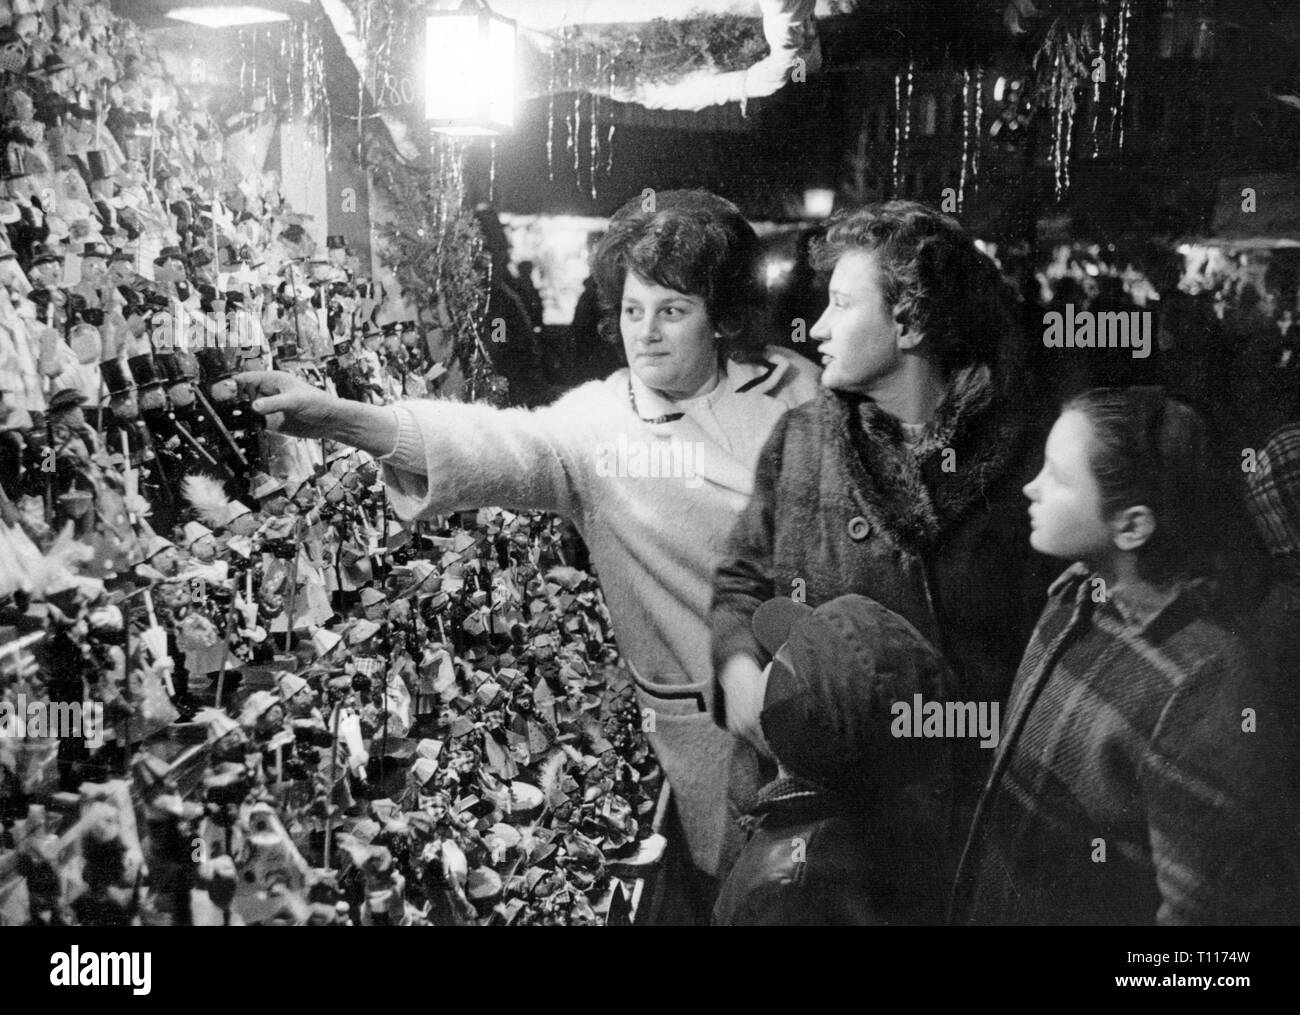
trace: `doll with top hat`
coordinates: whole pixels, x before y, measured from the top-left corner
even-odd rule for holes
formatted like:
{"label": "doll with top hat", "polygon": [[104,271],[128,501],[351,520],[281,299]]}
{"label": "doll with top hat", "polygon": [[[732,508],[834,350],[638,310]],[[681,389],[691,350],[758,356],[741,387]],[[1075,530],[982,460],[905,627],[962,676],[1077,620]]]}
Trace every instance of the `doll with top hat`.
{"label": "doll with top hat", "polygon": [[133,376],[125,359],[115,358],[101,362],[99,366],[107,403],[102,412],[96,410],[96,418],[103,417],[99,426],[106,447],[114,452],[122,452],[128,456],[130,469],[138,476],[143,474],[155,457],[151,435],[141,417],[138,396]]}

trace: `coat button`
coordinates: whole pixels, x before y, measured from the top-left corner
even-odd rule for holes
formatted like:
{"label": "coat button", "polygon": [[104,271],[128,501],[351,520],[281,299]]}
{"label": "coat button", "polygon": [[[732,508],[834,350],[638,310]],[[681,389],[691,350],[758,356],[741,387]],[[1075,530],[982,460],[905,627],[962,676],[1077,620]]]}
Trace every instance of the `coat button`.
{"label": "coat button", "polygon": [[862,516],[855,516],[848,522],[848,535],[855,541],[860,542],[868,538],[871,532],[871,527],[869,522]]}

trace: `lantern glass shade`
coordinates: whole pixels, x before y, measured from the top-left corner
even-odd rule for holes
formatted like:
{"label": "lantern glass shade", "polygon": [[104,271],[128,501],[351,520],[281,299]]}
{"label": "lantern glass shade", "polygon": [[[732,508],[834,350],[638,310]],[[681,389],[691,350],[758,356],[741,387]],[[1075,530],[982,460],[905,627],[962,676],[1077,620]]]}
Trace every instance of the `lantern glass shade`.
{"label": "lantern glass shade", "polygon": [[511,129],[515,121],[516,23],[483,10],[430,14],[427,19],[425,78],[426,92],[426,117],[432,129],[441,133],[465,135],[495,135]]}

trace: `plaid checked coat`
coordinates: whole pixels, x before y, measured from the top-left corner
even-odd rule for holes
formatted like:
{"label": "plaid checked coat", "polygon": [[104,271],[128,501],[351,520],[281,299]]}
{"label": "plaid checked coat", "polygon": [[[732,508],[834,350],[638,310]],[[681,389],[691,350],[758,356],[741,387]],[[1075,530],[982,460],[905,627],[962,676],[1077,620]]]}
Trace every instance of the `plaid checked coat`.
{"label": "plaid checked coat", "polygon": [[[1187,581],[1141,601],[1114,592],[1094,603],[1098,588],[1082,565],[1075,565],[1055,582],[1012,689],[997,756],[980,802],[956,881],[952,920],[978,924],[1206,924],[1272,922],[1291,918],[1293,837],[1281,842],[1278,743],[1268,732],[1281,728],[1281,709],[1242,640],[1211,617],[1202,586]],[[1253,713],[1258,733],[1242,729]]]}
{"label": "plaid checked coat", "polygon": [[[1259,607],[1258,622],[1261,650],[1277,679],[1285,686],[1294,688],[1300,680],[1300,424],[1291,424],[1276,431],[1259,451],[1255,470],[1245,472],[1248,508],[1263,543],[1269,554],[1269,586]],[[1300,804],[1300,710],[1296,710],[1291,733],[1290,790],[1292,803]]]}

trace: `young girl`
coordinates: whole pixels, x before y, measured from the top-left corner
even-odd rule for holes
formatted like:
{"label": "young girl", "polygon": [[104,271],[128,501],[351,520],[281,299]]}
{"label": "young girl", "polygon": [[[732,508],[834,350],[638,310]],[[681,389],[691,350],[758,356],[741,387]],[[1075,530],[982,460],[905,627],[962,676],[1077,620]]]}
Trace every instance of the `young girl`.
{"label": "young girl", "polygon": [[1193,411],[1152,388],[1094,389],[1068,403],[1048,437],[1043,471],[1027,486],[1034,549],[1074,563],[1054,584],[1011,691],[999,751],[978,808],[957,880],[953,917],[960,922],[1004,924],[1198,924],[1284,920],[1290,883],[1272,821],[1279,802],[1269,785],[1280,768],[1271,735],[1282,719],[1241,639],[1218,618],[1209,577],[1222,501],[1205,465],[1212,457],[1202,422]]}

